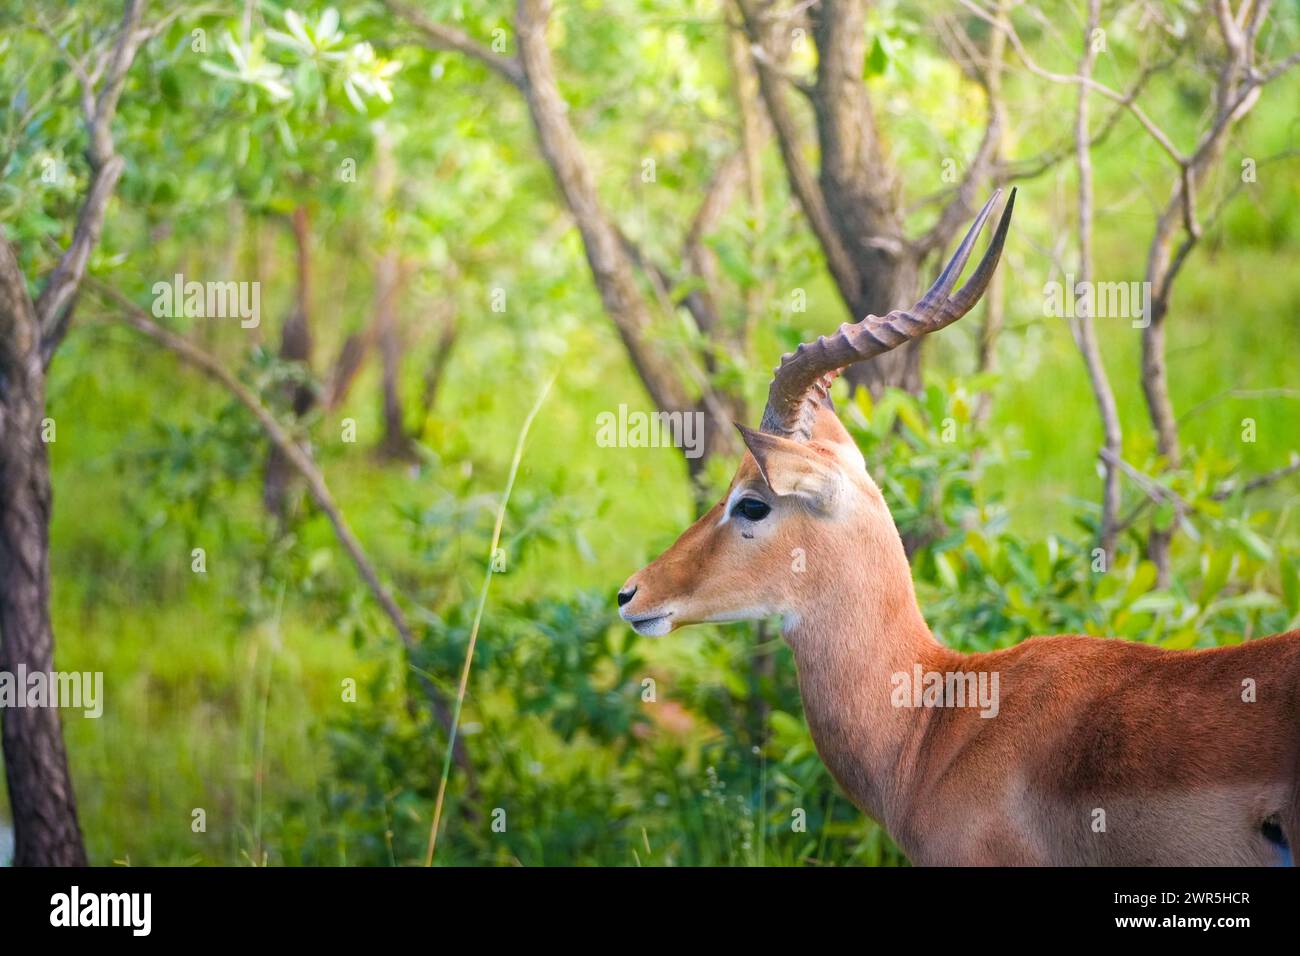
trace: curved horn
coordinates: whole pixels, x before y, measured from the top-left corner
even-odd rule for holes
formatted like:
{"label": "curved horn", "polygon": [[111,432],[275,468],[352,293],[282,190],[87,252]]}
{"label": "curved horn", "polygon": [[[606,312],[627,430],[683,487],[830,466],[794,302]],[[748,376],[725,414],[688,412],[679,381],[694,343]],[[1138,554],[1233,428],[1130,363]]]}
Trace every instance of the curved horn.
{"label": "curved horn", "polygon": [[945,327],[966,314],[982,296],[997,265],[1010,224],[1016,192],[1013,188],[989,246],[968,282],[953,295],[952,290],[970,256],[977,238],[1002,190],[996,190],[980,212],[946,267],[923,297],[909,310],[894,310],[882,318],[870,314],[857,323],[843,323],[834,335],[820,337],[814,342],[801,344],[796,350],[783,356],[771,383],[760,430],[806,442],[810,438],[817,404],[823,400],[835,375],[842,368],[887,352],[908,341]]}

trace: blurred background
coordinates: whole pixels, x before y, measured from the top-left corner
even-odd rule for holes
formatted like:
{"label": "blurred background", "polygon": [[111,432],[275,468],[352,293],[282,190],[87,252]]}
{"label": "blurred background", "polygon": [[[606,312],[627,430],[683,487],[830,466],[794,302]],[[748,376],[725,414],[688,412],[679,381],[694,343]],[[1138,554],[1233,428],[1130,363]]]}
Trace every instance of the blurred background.
{"label": "blurred background", "polygon": [[[660,640],[638,637],[615,616],[614,591],[722,491],[738,459],[728,421],[756,422],[779,354],[844,321],[913,301],[996,185],[1020,189],[999,280],[980,307],[920,350],[836,384],[835,398],[908,542],[920,603],[939,639],[966,651],[1006,646],[1038,633],[1076,632],[1189,649],[1285,631],[1300,617],[1297,505],[1300,194],[1296,5],[1289,3],[742,0],[537,0],[149,3],[5,3],[0,51],[0,223],[33,302],[75,247],[88,256],[43,386],[51,485],[49,604],[57,670],[104,673],[103,717],[60,714],[87,857],[99,865],[407,865],[427,862],[438,785],[446,784],[435,863],[496,865],[885,865],[905,862],[884,833],[848,803],[817,758],[803,721],[791,657],[774,626],[693,627]],[[603,447],[597,422],[618,409],[699,413],[707,438],[699,458],[673,447]],[[158,288],[183,282],[240,283],[260,311],[185,309]],[[101,118],[122,168],[91,244],[77,230],[103,179],[92,132]],[[1055,307],[1076,283],[1136,285],[1120,315]],[[444,776],[451,710],[480,608],[455,757]],[[494,553],[492,537],[518,445],[522,450]],[[0,795],[0,859],[9,856],[8,805]]]}

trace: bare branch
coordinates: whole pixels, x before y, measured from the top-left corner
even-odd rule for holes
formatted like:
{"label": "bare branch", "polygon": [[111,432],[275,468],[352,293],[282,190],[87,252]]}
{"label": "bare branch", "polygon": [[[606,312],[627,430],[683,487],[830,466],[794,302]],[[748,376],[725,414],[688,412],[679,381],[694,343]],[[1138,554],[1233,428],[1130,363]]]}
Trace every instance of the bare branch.
{"label": "bare branch", "polygon": [[[627,254],[646,277],[660,309],[666,315],[672,314],[679,305],[685,307],[702,331],[717,332],[718,324],[714,315],[704,311],[707,306],[700,297],[693,297],[692,291],[674,301],[674,280],[663,267],[653,262],[637,244],[620,232],[620,240]],[[689,362],[683,369],[700,390],[702,404],[713,424],[711,429],[706,423],[706,447],[723,448],[733,452],[736,446],[731,425],[737,417],[740,401],[739,396],[721,396],[701,371]],[[711,373],[717,368],[712,353],[706,350],[704,354],[705,372]],[[693,472],[701,466],[702,458],[687,460]]]}
{"label": "bare branch", "polygon": [[[329,521],[336,537],[374,598],[390,621],[408,651],[418,648],[418,643],[403,612],[390,592],[382,583],[374,566],[334,500],[322,473],[307,450],[294,439],[258,397],[206,351],[153,322],[147,314],[119,291],[91,277],[88,281],[94,292],[120,310],[120,321],[153,340],[222,386],[251,413],[272,444],[303,479],[314,502]],[[439,722],[450,732],[451,722],[450,708],[441,691],[421,672],[419,677]],[[458,757],[468,767],[468,756],[461,747]]]}
{"label": "bare branch", "polygon": [[1229,398],[1244,399],[1277,398],[1300,399],[1300,389],[1282,387],[1267,389],[1228,389],[1206,399],[1184,412],[1179,418],[1180,424],[1210,407]]}
{"label": "bare branch", "polygon": [[794,89],[806,97],[811,98],[814,89],[813,85],[803,78],[793,73],[780,63],[763,47],[756,44],[751,47],[751,54],[754,61],[770,73],[786,82]]}
{"label": "bare branch", "polygon": [[1255,86],[1263,86],[1273,81],[1295,66],[1300,63],[1300,51],[1297,51],[1269,69],[1263,72],[1252,70],[1251,81]]}
{"label": "bare branch", "polygon": [[[93,249],[99,241],[108,203],[125,167],[125,161],[115,153],[111,127],[128,71],[140,46],[148,37],[148,32],[138,29],[145,0],[127,0],[115,44],[106,56],[103,79],[87,122],[89,142],[86,155],[92,171],[92,180],[79,212],[71,243],[48,278],[36,302],[36,312],[42,331],[41,351],[43,363],[47,365],[65,334],[71,315],[73,303]],[[87,107],[87,96],[83,85],[83,108]],[[92,78],[82,70],[87,82]]]}
{"label": "bare branch", "polygon": [[[1162,60],[1149,63],[1143,66],[1138,76],[1127,90],[1121,103],[1112,108],[1090,139],[1089,146],[1094,149],[1105,142],[1117,126],[1119,121],[1128,111],[1127,106],[1136,100],[1141,94],[1152,77],[1166,70],[1174,64],[1176,55]],[[1061,162],[1075,155],[1075,146],[1072,136],[1070,141],[1035,157],[1006,163],[995,168],[994,176],[1008,179],[1023,180],[1037,177],[1053,168]]]}
{"label": "bare branch", "polygon": [[686,237],[683,258],[694,276],[701,280],[700,284],[687,295],[684,302],[705,334],[714,337],[720,330],[720,319],[713,292],[718,280],[715,254],[706,244],[707,238],[730,206],[745,177],[745,155],[740,149],[727,156],[719,166],[692,221]]}
{"label": "bare branch", "polygon": [[[1215,9],[1227,55],[1214,88],[1215,119],[1201,137],[1194,152],[1182,166],[1170,198],[1158,218],[1148,252],[1145,280],[1154,291],[1150,305],[1150,320],[1142,335],[1142,383],[1149,414],[1156,434],[1158,449],[1172,467],[1178,464],[1181,454],[1177,425],[1167,384],[1164,323],[1174,280],[1203,233],[1195,212],[1195,194],[1207,173],[1223,156],[1228,133],[1257,103],[1262,88],[1252,81],[1253,41],[1270,4],[1265,0],[1255,4],[1245,3],[1235,18],[1225,0],[1218,0]],[[1153,560],[1160,564],[1167,552],[1167,541],[1155,540]],[[1176,251],[1173,247],[1175,235],[1181,229],[1185,236]]]}
{"label": "bare branch", "polygon": [[[1119,478],[1116,463],[1122,451],[1122,434],[1116,401],[1102,357],[1091,312],[1088,308],[1076,308],[1073,323],[1074,338],[1083,358],[1103,429],[1103,451],[1104,479],[1099,541],[1108,568],[1113,560],[1120,499]],[[1093,280],[1093,183],[1089,131],[1089,96],[1086,84],[1080,81],[1077,96],[1075,123],[1076,164],[1078,175],[1078,234],[1079,254],[1078,281],[1088,288]],[[1081,80],[1091,77],[1098,56],[1092,38],[1100,19],[1100,0],[1088,0],[1088,15],[1082,38],[1083,49],[1077,73]]]}
{"label": "bare branch", "polygon": [[[1005,107],[1001,95],[1005,34],[998,29],[990,33],[985,66],[980,67],[973,57],[968,57],[968,63],[985,92],[987,114],[985,128],[981,141],[951,199],[945,206],[933,226],[913,243],[918,255],[923,256],[948,243],[973,212],[977,192],[989,174],[1000,149],[1006,124]],[[1000,0],[994,15],[999,21],[1005,21],[1005,0]],[[966,41],[957,31],[949,31],[958,45],[965,45]]]}
{"label": "bare branch", "polygon": [[761,223],[763,216],[763,201],[761,159],[763,144],[770,131],[770,125],[761,107],[756,67],[753,61],[738,0],[734,0],[729,7],[728,24],[728,59],[732,80],[732,89],[739,113],[742,148],[745,160],[746,182],[750,212],[756,222]]}
{"label": "bare branch", "polygon": [[429,416],[433,411],[446,369],[460,332],[460,323],[454,302],[444,301],[434,308],[434,317],[439,326],[439,334],[425,370],[420,401],[421,416],[413,437],[419,437]]}
{"label": "bare branch", "polygon": [[1060,74],[1044,69],[1036,63],[1025,48],[1023,42],[1014,27],[1006,20],[1000,21],[972,0],[960,0],[963,6],[998,30],[1006,34],[1021,61],[1032,74],[1055,83],[1071,85],[1079,84],[1120,104],[1130,112],[1177,165],[1183,166],[1187,161],[1168,136],[1146,113],[1136,102],[1090,77],[1081,77],[1076,74]]}
{"label": "bare branch", "polygon": [[395,16],[409,24],[417,30],[426,46],[436,50],[459,52],[483,64],[518,88],[523,89],[525,84],[524,73],[518,59],[501,55],[493,51],[461,30],[433,20],[422,11],[403,0],[382,0],[386,8]]}
{"label": "bare branch", "polygon": [[[751,45],[751,52],[757,67],[760,91],[774,130],[789,184],[823,250],[829,271],[840,289],[857,289],[860,283],[858,272],[834,225],[821,188],[802,155],[802,146],[796,124],[783,94],[784,79],[773,73],[769,65],[774,58],[772,32],[767,23],[761,21],[750,0],[737,0]],[[758,50],[768,54],[765,58]]]}
{"label": "bare branch", "polygon": [[682,258],[692,278],[700,280],[701,288],[692,288],[681,296],[677,287],[682,283],[664,266],[656,261],[634,240],[619,229],[620,243],[631,260],[648,278],[665,313],[672,313],[678,305],[685,307],[695,320],[697,328],[711,338],[720,332],[721,322],[712,291],[717,282],[716,258],[705,242],[708,236],[731,205],[745,173],[746,156],[742,150],[736,150],[725,157],[716,170],[694,215],[683,242]]}
{"label": "bare branch", "polygon": [[1192,504],[1176,492],[1147,475],[1104,447],[1099,453],[1103,461],[1118,468],[1132,480],[1142,491],[1156,503],[1170,503],[1178,506],[1180,519],[1185,512],[1196,511]]}
{"label": "bare branch", "polygon": [[691,405],[675,364],[648,340],[652,319],[634,278],[633,264],[617,232],[605,214],[591,173],[568,117],[567,107],[559,92],[545,32],[550,10],[549,0],[520,0],[517,13],[517,32],[520,50],[519,59],[525,75],[524,91],[542,153],[583,238],[587,258],[603,304],[653,401],[663,412],[688,411]]}
{"label": "bare branch", "polygon": [[[433,21],[404,0],[382,0],[391,12],[417,29],[428,47],[458,51],[487,65],[524,93],[541,151],[565,203],[580,232],[597,291],[645,388],[658,408],[666,412],[689,411],[693,405],[686,383],[701,379],[698,369],[662,353],[651,340],[652,317],[634,275],[637,264],[643,266],[652,286],[662,291],[673,284],[663,269],[647,261],[633,243],[616,228],[601,205],[594,179],[568,116],[568,108],[559,91],[545,33],[550,14],[549,0],[519,0],[516,17],[517,57],[506,57],[495,53],[461,31]],[[688,304],[704,328],[717,325],[697,297]],[[700,382],[704,404],[717,406],[711,385],[706,380]],[[713,430],[729,444],[732,440],[728,422]]]}
{"label": "bare branch", "polygon": [[[1224,501],[1238,494],[1244,495],[1268,488],[1284,479],[1300,472],[1300,454],[1293,452],[1288,464],[1271,470],[1242,482],[1237,478],[1228,479],[1220,484],[1210,496],[1213,501]],[[1116,526],[1116,534],[1121,533],[1131,527],[1153,503],[1158,504],[1169,499],[1164,494],[1152,493],[1137,503],[1134,507]],[[1144,486],[1145,491],[1150,486]]]}
{"label": "bare branch", "polygon": [[69,67],[79,83],[83,118],[88,127],[94,123],[95,103],[95,82],[82,60],[70,50],[60,41],[53,28],[49,26],[42,15],[38,12],[36,28],[50,43]]}
{"label": "bare branch", "polygon": [[1211,496],[1214,501],[1225,500],[1238,493],[1244,494],[1268,487],[1275,483],[1300,471],[1300,454],[1293,452],[1287,465],[1273,469],[1239,484],[1237,479],[1231,479],[1221,484]]}
{"label": "bare branch", "polygon": [[389,618],[404,644],[414,648],[416,642],[404,615],[389,592],[380,581],[375,569],[335,503],[320,471],[304,448],[294,440],[257,396],[204,350],[153,322],[142,310],[116,289],[91,278],[89,282],[94,291],[121,309],[120,320],[151,338],[219,383],[253,415],[269,439],[302,476],[314,501],[329,520],[337,537],[380,606]]}

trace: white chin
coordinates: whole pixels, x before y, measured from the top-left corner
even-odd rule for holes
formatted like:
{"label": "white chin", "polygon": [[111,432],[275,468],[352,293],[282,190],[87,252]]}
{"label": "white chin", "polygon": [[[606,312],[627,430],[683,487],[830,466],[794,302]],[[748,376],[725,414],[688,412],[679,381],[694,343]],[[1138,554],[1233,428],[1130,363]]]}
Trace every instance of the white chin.
{"label": "white chin", "polygon": [[671,629],[670,618],[667,615],[644,621],[632,623],[633,629],[639,634],[643,636],[660,637],[668,634]]}

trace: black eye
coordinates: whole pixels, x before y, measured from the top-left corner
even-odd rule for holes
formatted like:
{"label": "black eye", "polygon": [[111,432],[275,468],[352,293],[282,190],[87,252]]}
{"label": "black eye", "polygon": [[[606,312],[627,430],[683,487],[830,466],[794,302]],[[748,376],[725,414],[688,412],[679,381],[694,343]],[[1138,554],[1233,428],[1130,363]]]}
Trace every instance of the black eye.
{"label": "black eye", "polygon": [[756,521],[763,519],[770,513],[771,509],[769,505],[756,498],[742,498],[733,506],[732,515],[740,515],[749,520]]}

